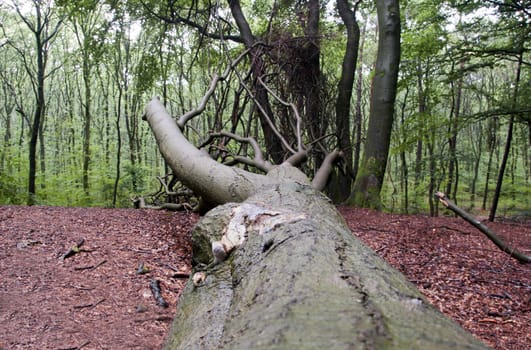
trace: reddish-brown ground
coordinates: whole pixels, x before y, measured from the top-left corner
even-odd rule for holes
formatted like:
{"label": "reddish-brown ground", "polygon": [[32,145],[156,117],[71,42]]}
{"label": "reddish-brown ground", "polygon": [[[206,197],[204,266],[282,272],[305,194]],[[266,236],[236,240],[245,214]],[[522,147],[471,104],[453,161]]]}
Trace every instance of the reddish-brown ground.
{"label": "reddish-brown ground", "polygon": [[[79,208],[0,206],[0,349],[159,349],[170,324],[178,297],[185,282],[181,275],[190,271],[190,229],[199,217],[192,214],[148,210]],[[498,250],[486,237],[459,218],[392,215],[362,209],[340,208],[353,232],[381,256],[401,271],[440,309],[495,349],[525,350],[531,343],[531,266],[521,264]],[[512,221],[489,225],[512,244],[527,254],[531,254],[531,222]],[[151,279],[158,279],[169,308],[156,305],[149,286]],[[62,255],[81,239],[85,240],[80,253],[62,260]],[[136,274],[141,262],[150,269],[148,273]]]}

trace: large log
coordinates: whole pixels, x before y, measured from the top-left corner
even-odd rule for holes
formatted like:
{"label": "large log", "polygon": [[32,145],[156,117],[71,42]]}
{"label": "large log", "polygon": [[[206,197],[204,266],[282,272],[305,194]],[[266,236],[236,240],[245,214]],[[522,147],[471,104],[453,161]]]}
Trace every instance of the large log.
{"label": "large log", "polygon": [[485,345],[435,309],[405,277],[386,263],[356,238],[352,234],[342,217],[323,195],[304,184],[284,183],[275,185],[249,198],[242,203],[229,203],[213,209],[198,223],[193,232],[193,254],[197,269],[213,260],[211,244],[231,236],[229,241],[236,243],[227,260],[196,273],[189,280],[179,302],[175,319],[165,345],[165,349],[486,349]]}

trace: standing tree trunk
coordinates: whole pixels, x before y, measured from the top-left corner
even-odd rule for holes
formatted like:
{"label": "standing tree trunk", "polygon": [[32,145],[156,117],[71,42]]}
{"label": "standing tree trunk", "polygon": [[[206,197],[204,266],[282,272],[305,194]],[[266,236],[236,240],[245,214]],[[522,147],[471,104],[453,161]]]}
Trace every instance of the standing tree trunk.
{"label": "standing tree trunk", "polygon": [[[319,31],[320,11],[320,0],[308,0],[306,7],[307,14],[306,17],[304,31],[307,41],[304,46],[303,51],[304,58],[301,65],[304,70],[305,82],[306,88],[302,95],[303,95],[305,115],[308,122],[312,140],[316,140],[321,138],[325,133],[327,128],[326,121],[321,115],[321,102],[322,98],[321,89],[321,84],[320,47],[320,35]],[[314,174],[320,168],[324,158],[323,152],[315,152],[314,161]]]}
{"label": "standing tree trunk", "polygon": [[394,110],[394,104],[396,96],[398,71],[400,56],[400,20],[398,0],[376,0],[379,32],[377,60],[374,74],[370,107],[370,116],[364,155],[349,203],[359,206],[377,208],[381,208],[381,201],[380,194],[384,177],[389,149]]}
{"label": "standing tree trunk", "polygon": [[[461,75],[458,80],[456,88],[452,88],[452,95],[453,99],[452,110],[450,114],[449,127],[449,136],[448,140],[449,146],[448,175],[448,180],[446,190],[447,193],[457,200],[456,196],[458,184],[458,171],[457,148],[457,141],[459,122],[461,111],[463,76]],[[464,61],[460,61],[460,68],[461,72],[464,68]],[[451,85],[453,86],[453,81]]]}
{"label": "standing tree trunk", "polygon": [[[400,155],[400,160],[401,168],[400,166],[401,176],[400,185],[403,196],[403,212],[408,215],[409,207],[409,196],[408,198],[409,190],[409,175],[408,166],[405,149],[401,146]],[[401,107],[400,120],[403,128],[405,124],[405,117],[406,103],[408,98],[409,92],[409,88],[406,86]],[[404,140],[400,142],[405,142],[407,135],[405,135],[408,132],[400,132],[404,135],[401,138]]]}
{"label": "standing tree trunk", "polygon": [[84,92],[85,96],[83,112],[84,127],[83,128],[83,158],[82,181],[83,189],[87,198],[89,194],[89,168],[91,156],[90,153],[91,127],[91,118],[92,120],[91,107],[92,100],[91,91],[91,68],[88,59],[89,54],[87,50],[86,46],[83,50],[83,67],[82,71],[84,84]]}
{"label": "standing tree trunk", "polygon": [[[37,64],[36,89],[35,95],[36,101],[35,111],[31,125],[29,149],[29,163],[28,186],[28,199],[27,204],[31,205],[35,204],[36,186],[36,162],[37,164],[36,154],[40,125],[45,114],[45,98],[44,94],[45,66],[43,54],[43,46],[40,32],[34,31],[37,49]],[[37,26],[40,26],[40,11],[38,11],[38,19]]]}
{"label": "standing tree trunk", "polygon": [[251,69],[255,85],[255,97],[256,101],[264,111],[260,111],[258,106],[254,109],[258,115],[263,132],[267,151],[271,158],[275,163],[279,163],[283,160],[284,152],[280,143],[271,126],[267,120],[263,113],[267,114],[272,123],[272,119],[273,113],[270,104],[266,88],[258,82],[265,74],[265,64],[260,56],[261,52],[261,48],[256,45],[256,40],[244,15],[239,0],[228,0],[232,15],[238,27],[246,48],[250,50],[252,65]]}
{"label": "standing tree trunk", "polygon": [[17,3],[14,4],[17,13],[22,20],[33,34],[35,42],[35,62],[36,68],[33,74],[34,69],[26,65],[26,70],[31,77],[35,99],[35,111],[30,126],[30,138],[28,159],[29,163],[28,186],[28,195],[27,204],[32,206],[35,202],[36,188],[37,143],[39,136],[40,127],[45,114],[45,91],[46,68],[49,48],[52,40],[57,33],[62,22],[60,19],[52,26],[53,12],[50,8],[44,8],[42,1],[32,0],[35,13],[35,20],[26,17],[21,11]]}
{"label": "standing tree trunk", "polygon": [[363,78],[363,64],[362,66],[363,59],[364,49],[363,51],[366,34],[367,20],[365,20],[361,35],[360,42],[359,58],[358,59],[360,63],[357,68],[356,97],[356,103],[354,121],[354,144],[353,167],[352,173],[354,180],[357,176],[359,166],[361,149],[362,139],[362,127],[363,123],[362,106],[362,96],[363,88],[362,90]]}
{"label": "standing tree trunk", "polygon": [[[500,195],[507,162],[511,148],[514,120],[514,115],[511,115],[509,120],[506,143],[503,156],[498,175],[495,192],[493,197],[491,209],[489,215],[489,221],[493,222],[495,218],[496,213]],[[513,92],[512,105],[512,109],[516,108],[518,95],[519,85],[521,74],[521,69],[523,62],[523,49],[521,49],[518,60],[515,83]]]}
{"label": "standing tree trunk", "polygon": [[[312,188],[303,173],[286,163],[274,168],[265,176],[218,164],[187,141],[160,101],[154,99],[147,105],[145,117],[154,134],[162,154],[176,176],[197,194],[216,204],[228,203],[212,210],[197,225],[192,235],[195,270],[180,299],[175,320],[166,343],[166,349],[399,349],[486,349],[483,344],[432,307],[405,277],[388,265],[353,235],[337,211],[321,193]],[[213,259],[215,263],[203,268]]]}
{"label": "standing tree trunk", "polygon": [[488,120],[487,127],[488,128],[487,135],[487,145],[489,153],[488,161],[487,165],[485,183],[483,191],[483,196],[481,209],[486,210],[487,201],[488,197],[489,189],[490,178],[492,167],[492,163],[495,151],[498,143],[497,136],[497,131],[498,125],[497,117],[494,117]]}
{"label": "standing tree trunk", "polygon": [[347,30],[347,42],[343,59],[341,75],[337,90],[338,94],[336,101],[336,131],[338,142],[338,148],[342,150],[345,167],[345,173],[338,172],[329,187],[330,195],[333,201],[337,203],[345,201],[348,197],[352,185],[353,165],[350,119],[351,115],[350,111],[352,94],[357,65],[360,36],[360,30],[355,16],[359,2],[356,2],[352,11],[348,0],[338,0],[337,5],[338,11]]}

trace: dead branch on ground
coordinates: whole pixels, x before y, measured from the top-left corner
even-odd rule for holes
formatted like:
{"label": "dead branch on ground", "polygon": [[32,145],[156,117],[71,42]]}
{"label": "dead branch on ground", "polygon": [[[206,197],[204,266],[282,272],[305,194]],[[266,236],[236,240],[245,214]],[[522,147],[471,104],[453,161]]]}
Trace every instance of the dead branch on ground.
{"label": "dead branch on ground", "polygon": [[434,196],[448,209],[452,211],[471,224],[477,228],[483,233],[499,248],[503,251],[519,261],[525,263],[531,262],[531,257],[524,254],[516,249],[512,248],[500,237],[493,231],[483,224],[476,218],[471,215],[460,208],[457,205],[447,198],[445,194],[441,192],[436,192]]}
{"label": "dead branch on ground", "polygon": [[67,252],[62,255],[61,260],[65,260],[65,259],[70,257],[80,252],[81,251],[80,247],[84,244],[84,239],[82,238],[79,242],[70,248]]}
{"label": "dead branch on ground", "polygon": [[166,308],[169,306],[167,302],[164,299],[161,293],[161,290],[159,281],[155,279],[150,280],[150,289],[156,301],[156,304],[162,307]]}

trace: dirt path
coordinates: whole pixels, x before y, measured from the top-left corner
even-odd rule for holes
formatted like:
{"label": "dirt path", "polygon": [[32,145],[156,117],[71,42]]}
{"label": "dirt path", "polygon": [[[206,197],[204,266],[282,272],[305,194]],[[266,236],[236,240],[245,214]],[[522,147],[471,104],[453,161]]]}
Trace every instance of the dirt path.
{"label": "dirt path", "polygon": [[[192,214],[147,210],[82,208],[0,206],[0,345],[1,349],[159,349],[171,322],[178,297],[186,280],[191,254],[189,232],[198,217]],[[522,265],[502,253],[484,237],[459,219],[392,215],[357,209],[341,208],[353,232],[388,261],[408,276],[434,304],[490,345],[498,349],[525,350],[531,342],[531,267]],[[492,227],[529,255],[531,247],[531,224],[513,222]],[[154,278],[160,283],[168,308],[156,305],[149,286]],[[61,256],[80,239],[84,239],[81,252],[63,260]],[[141,262],[150,270],[144,274],[137,274]]]}

